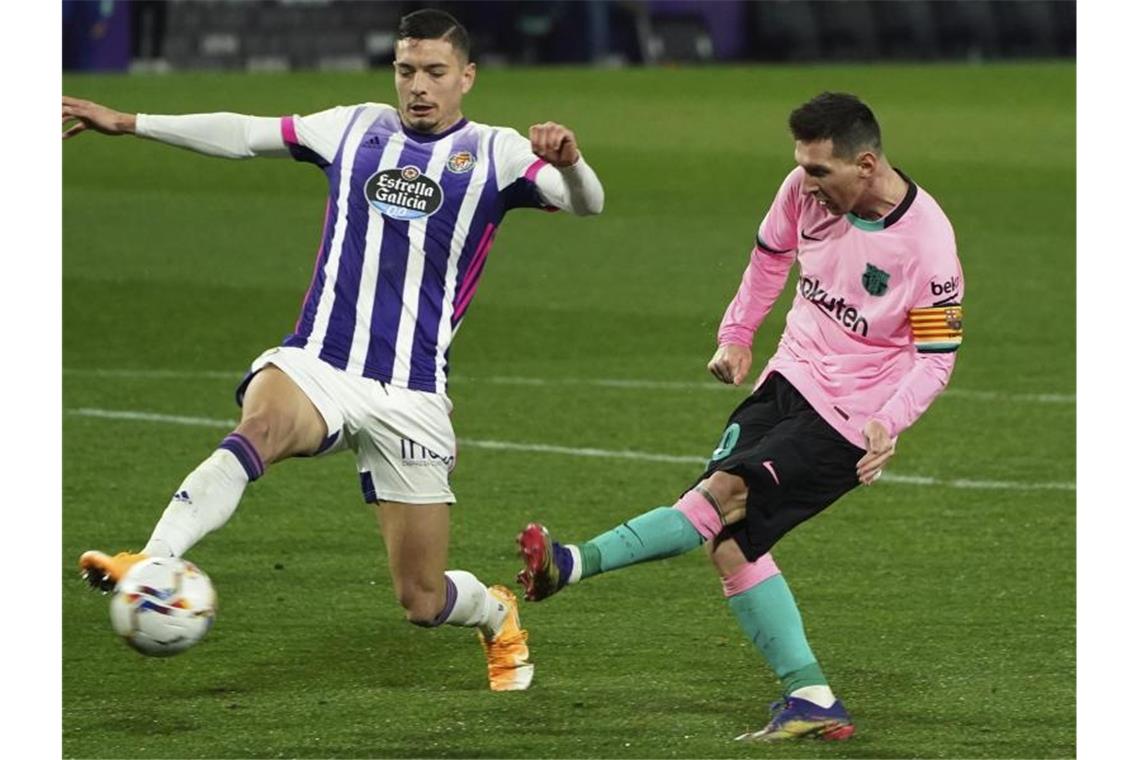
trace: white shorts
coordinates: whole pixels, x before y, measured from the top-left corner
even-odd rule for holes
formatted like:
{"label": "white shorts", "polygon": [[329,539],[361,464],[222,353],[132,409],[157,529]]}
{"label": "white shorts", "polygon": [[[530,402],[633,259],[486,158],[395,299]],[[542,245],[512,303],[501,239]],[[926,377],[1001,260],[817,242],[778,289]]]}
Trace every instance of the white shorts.
{"label": "white shorts", "polygon": [[456,461],[456,441],[450,418],[452,405],[445,393],[432,393],[402,388],[340,370],[301,348],[277,347],[264,352],[252,363],[249,374],[238,387],[237,396],[240,406],[246,388],[253,375],[268,365],[277,366],[296,383],[315,406],[326,424],[329,436],[314,455],[333,453],[347,448],[355,451],[363,496],[366,502],[389,501],[416,504],[455,503],[455,498],[449,486],[449,475]]}

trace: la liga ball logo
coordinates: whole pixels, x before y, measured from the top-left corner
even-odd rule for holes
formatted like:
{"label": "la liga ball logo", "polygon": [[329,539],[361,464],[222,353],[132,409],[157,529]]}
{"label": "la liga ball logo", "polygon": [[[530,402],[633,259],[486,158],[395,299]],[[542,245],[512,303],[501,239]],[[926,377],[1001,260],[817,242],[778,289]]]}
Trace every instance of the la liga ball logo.
{"label": "la liga ball logo", "polygon": [[411,220],[432,215],[441,207],[444,197],[441,186],[434,180],[422,174],[418,167],[410,165],[400,168],[396,168],[380,171],[372,175],[364,185],[364,194],[369,204],[378,211],[388,217],[401,220]]}

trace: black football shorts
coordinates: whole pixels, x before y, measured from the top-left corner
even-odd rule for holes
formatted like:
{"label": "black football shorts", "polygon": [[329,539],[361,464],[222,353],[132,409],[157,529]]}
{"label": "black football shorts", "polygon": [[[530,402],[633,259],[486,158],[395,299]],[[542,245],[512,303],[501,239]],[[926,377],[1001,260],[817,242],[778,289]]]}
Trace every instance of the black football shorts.
{"label": "black football shorts", "polygon": [[720,441],[698,483],[718,471],[736,474],[745,481],[749,489],[745,519],[724,528],[714,541],[732,538],[737,541],[746,558],[752,561],[769,551],[779,539],[797,525],[821,511],[859,484],[855,467],[866,452],[849,441],[827,423],[783,376],[773,371],[760,387],[732,412]]}

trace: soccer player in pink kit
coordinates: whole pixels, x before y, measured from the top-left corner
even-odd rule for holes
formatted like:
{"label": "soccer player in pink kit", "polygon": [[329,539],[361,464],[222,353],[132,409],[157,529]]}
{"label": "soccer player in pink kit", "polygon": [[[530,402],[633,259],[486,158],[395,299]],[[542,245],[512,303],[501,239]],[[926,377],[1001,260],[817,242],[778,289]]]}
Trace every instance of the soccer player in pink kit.
{"label": "soccer player in pink kit", "polygon": [[874,114],[853,95],[824,93],[793,111],[789,119],[797,166],[784,180],[760,227],[740,288],[724,314],[709,369],[720,381],[739,385],[750,371],[752,337],[782,290],[794,261],[799,264],[795,298],[778,349],[764,368],[751,395],[732,414],[702,476],[673,506],[656,508],[582,544],[555,543],[540,523],[529,523],[518,538],[525,566],[518,576],[529,600],[539,600],[588,577],[643,561],[678,555],[704,544],[722,579],[725,596],[741,627],[782,682],[784,693],[766,726],[736,739],[768,742],[810,736],[833,740],[848,739],[856,729],[842,703],[835,697],[807,641],[796,603],[769,551],[783,535],[857,486],[873,484],[894,453],[897,437],[925,411],[948,382],[962,335],[963,280],[951,224],[932,197],[887,162]]}
{"label": "soccer player in pink kit", "polygon": [[329,182],[316,265],[293,334],[255,360],[237,393],[243,416],[235,430],[179,486],[141,553],[90,551],[83,554],[79,564],[89,583],[111,589],[129,568],[146,556],[180,556],[231,517],[248,485],[281,459],[354,450],[362,493],[380,520],[394,590],[408,621],[426,627],[446,625],[476,628],[483,645],[492,691],[526,690],[534,676],[526,631],[520,627],[515,596],[503,586],[486,587],[472,572],[447,568],[450,505],[456,501],[448,481],[457,453],[447,394],[448,349],[475,295],[496,230],[507,212],[516,208],[564,209],[582,217],[600,213],[605,199],[600,181],[581,156],[573,131],[551,122],[531,126],[528,140],[512,129],[468,121],[461,112],[462,98],[476,82],[467,31],[448,13],[427,9],[404,16],[397,31],[393,77],[399,106],[370,102],[278,118],[223,113],[168,116],[124,114],[84,100],[63,98],[64,139],[91,130],[113,135],[132,134],[222,158],[289,157],[316,166]]}

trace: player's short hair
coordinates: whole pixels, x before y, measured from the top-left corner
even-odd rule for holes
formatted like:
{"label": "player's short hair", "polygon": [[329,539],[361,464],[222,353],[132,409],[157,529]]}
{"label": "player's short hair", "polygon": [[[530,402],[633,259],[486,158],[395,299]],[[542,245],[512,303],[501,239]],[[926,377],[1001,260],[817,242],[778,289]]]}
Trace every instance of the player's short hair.
{"label": "player's short hair", "polygon": [[410,39],[421,39],[428,40],[439,39],[449,42],[463,61],[470,59],[470,40],[467,30],[449,13],[436,9],[422,9],[403,16],[400,20],[396,36],[397,40]]}
{"label": "player's short hair", "polygon": [[789,119],[789,127],[795,139],[802,142],[813,142],[831,139],[835,156],[850,158],[860,151],[871,150],[877,155],[881,154],[882,146],[880,128],[871,109],[854,95],[842,93],[823,92],[791,112]]}

